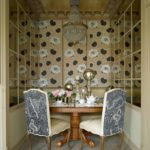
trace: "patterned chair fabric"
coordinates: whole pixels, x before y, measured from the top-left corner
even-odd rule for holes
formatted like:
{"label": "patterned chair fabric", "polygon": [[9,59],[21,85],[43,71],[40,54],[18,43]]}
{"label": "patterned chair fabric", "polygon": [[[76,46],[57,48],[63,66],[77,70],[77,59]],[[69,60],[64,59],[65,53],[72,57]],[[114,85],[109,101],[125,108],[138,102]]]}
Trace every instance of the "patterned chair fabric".
{"label": "patterned chair fabric", "polygon": [[49,105],[48,100],[47,93],[37,89],[31,89],[29,90],[24,92],[25,104],[25,111],[27,122],[27,129],[28,133],[41,136],[50,136],[51,134],[50,120]]}
{"label": "patterned chair fabric", "polygon": [[120,89],[114,89],[105,93],[103,109],[102,118],[102,122],[101,122],[103,127],[102,132],[103,130],[103,136],[110,136],[119,133],[123,130],[124,121],[125,103],[126,99],[126,95],[124,91]]}
{"label": "patterned chair fabric", "polygon": [[126,95],[124,91],[120,89],[112,89],[105,93],[104,100],[102,116],[103,117],[95,119],[83,121],[80,124],[80,128],[90,132],[94,134],[96,134],[100,136],[110,136],[121,132],[122,130],[123,132],[124,117],[125,105]]}

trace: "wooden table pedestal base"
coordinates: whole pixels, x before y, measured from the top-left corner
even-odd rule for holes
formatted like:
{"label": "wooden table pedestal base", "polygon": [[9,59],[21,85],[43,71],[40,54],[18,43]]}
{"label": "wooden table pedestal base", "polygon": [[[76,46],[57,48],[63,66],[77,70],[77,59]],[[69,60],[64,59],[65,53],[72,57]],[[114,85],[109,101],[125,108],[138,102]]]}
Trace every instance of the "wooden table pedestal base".
{"label": "wooden table pedestal base", "polygon": [[[98,113],[102,112],[102,106],[98,106],[100,107],[51,107],[50,110],[52,113],[67,113],[71,114],[70,122],[71,132],[70,140],[81,140],[79,130],[80,121],[80,117],[81,113],[85,114],[86,113]],[[85,132],[83,132],[84,136],[83,141],[84,139],[84,142],[88,144],[90,147],[94,147],[95,145],[95,143],[91,140],[87,138],[90,136],[90,135]],[[58,144],[55,144],[59,147],[63,146],[62,145],[67,143],[67,137],[68,137],[67,133],[63,132],[65,133],[63,133],[64,139],[56,143]]]}
{"label": "wooden table pedestal base", "polygon": [[[70,140],[81,140],[80,134],[79,132],[80,116],[78,113],[72,113],[70,123],[71,121],[71,133]],[[92,135],[88,132],[83,131],[83,139],[84,143],[88,144],[90,148],[91,147],[95,147],[95,144],[92,140],[88,139],[88,136]],[[58,146],[56,147],[61,147],[62,145],[67,143],[67,139],[68,135],[66,132],[63,132],[62,135],[64,136],[63,140],[58,141],[56,145]]]}
{"label": "wooden table pedestal base", "polygon": [[82,136],[84,143],[88,144],[90,148],[91,146],[91,148],[95,147],[95,143],[90,139],[87,138],[91,135],[90,133],[83,130],[82,131]]}
{"label": "wooden table pedestal base", "polygon": [[56,144],[57,147],[60,147],[67,143],[68,134],[69,133],[65,131],[60,134],[63,135],[64,139],[63,137],[63,140],[58,141]]}

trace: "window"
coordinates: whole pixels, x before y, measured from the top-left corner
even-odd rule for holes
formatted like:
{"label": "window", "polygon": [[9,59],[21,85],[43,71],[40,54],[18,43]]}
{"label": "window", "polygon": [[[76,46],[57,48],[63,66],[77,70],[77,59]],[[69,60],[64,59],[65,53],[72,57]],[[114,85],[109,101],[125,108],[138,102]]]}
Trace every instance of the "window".
{"label": "window", "polygon": [[[9,28],[9,88],[10,106],[18,105],[24,101],[23,96],[23,91],[30,87],[30,83],[29,86],[26,86],[27,78],[27,74],[31,74],[29,73],[30,69],[30,66],[27,67],[26,63],[28,59],[29,61],[30,59],[30,44],[31,40],[30,36],[27,35],[27,32],[30,32],[30,22],[31,22],[29,17],[18,2],[14,1],[13,2],[12,6],[10,0],[10,15],[9,21],[10,19]],[[29,81],[30,81],[29,77],[28,80]]]}
{"label": "window", "polygon": [[116,66],[117,70],[114,74],[114,86],[116,87],[120,87],[126,90],[127,94],[127,102],[136,106],[140,107],[141,105],[141,18],[140,13],[141,15],[140,9],[141,5],[140,4],[140,0],[134,0],[129,6],[122,14],[120,18],[116,21],[114,26],[115,30],[114,36],[116,40],[116,44],[113,44],[114,50],[113,54],[115,59],[114,64],[112,65]]}

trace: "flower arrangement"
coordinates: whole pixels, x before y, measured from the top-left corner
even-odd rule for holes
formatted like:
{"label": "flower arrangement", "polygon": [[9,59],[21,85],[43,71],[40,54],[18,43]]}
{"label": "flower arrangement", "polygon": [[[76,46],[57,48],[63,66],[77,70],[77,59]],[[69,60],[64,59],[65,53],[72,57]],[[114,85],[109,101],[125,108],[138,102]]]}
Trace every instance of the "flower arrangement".
{"label": "flower arrangement", "polygon": [[61,100],[65,98],[65,97],[70,98],[72,98],[70,97],[77,95],[72,91],[70,91],[62,89],[58,89],[54,90],[52,92],[48,92],[48,98],[51,99]]}

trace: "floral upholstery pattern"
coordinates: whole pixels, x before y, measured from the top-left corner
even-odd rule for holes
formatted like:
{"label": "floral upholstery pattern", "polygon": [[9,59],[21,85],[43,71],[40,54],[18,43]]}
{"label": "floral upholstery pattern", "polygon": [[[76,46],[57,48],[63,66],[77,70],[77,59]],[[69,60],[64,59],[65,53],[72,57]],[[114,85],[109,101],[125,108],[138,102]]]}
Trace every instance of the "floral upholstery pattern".
{"label": "floral upholstery pattern", "polygon": [[103,108],[102,117],[97,118],[89,120],[83,121],[80,124],[80,128],[90,132],[94,134],[96,134],[100,136],[109,136],[117,134],[123,131],[124,117],[125,106],[126,96],[125,92],[122,90],[117,88],[115,89],[109,90],[109,91],[105,93],[104,100]]}
{"label": "floral upholstery pattern", "polygon": [[[83,140],[85,136],[83,130],[83,129],[87,131],[100,136],[101,138],[101,144],[100,149],[103,150],[104,150],[104,140],[106,136],[112,136],[120,133],[121,137],[121,143],[119,147],[119,149],[122,149],[123,138],[123,134],[124,116],[125,108],[126,94],[124,91],[118,88],[110,90],[106,92],[105,92],[103,108],[102,115],[102,117],[97,119],[82,121],[80,124],[80,133],[82,137]],[[80,147],[82,148],[83,146],[83,142],[82,142]]]}
{"label": "floral upholstery pattern", "polygon": [[51,134],[50,128],[51,130],[50,123],[49,105],[48,100],[47,93],[44,92],[40,90],[36,89],[31,89],[29,90],[24,92],[25,104],[25,111],[27,122],[27,127],[28,133],[35,134],[33,135],[46,136],[50,136]]}
{"label": "floral upholstery pattern", "polygon": [[114,89],[105,93],[104,101],[103,112],[102,118],[103,128],[103,135],[106,136],[110,136],[118,133],[122,131],[123,130],[124,120],[125,104],[126,99],[126,95],[124,91],[120,89]]}

